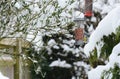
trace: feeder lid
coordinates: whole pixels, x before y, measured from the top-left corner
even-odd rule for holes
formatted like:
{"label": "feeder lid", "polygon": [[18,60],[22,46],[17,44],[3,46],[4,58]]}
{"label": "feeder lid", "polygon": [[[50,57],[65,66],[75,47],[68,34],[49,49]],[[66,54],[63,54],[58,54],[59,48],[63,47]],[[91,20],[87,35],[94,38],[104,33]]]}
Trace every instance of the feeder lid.
{"label": "feeder lid", "polygon": [[74,18],[74,22],[84,21],[86,19],[84,18]]}
{"label": "feeder lid", "polygon": [[74,19],[73,17],[74,22],[84,21],[85,20],[84,15],[82,12],[78,11],[76,11],[75,14]]}

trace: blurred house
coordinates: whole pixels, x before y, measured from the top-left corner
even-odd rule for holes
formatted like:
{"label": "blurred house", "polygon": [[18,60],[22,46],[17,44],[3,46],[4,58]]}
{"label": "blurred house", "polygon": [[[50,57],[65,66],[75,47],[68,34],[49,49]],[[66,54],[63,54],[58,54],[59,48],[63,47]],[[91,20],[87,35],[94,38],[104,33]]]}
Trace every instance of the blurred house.
{"label": "blurred house", "polygon": [[30,43],[27,41],[20,38],[2,38],[4,39],[0,39],[0,72],[4,75],[10,78],[11,79],[30,79],[30,75],[29,66],[27,63],[27,60],[25,59],[26,49],[30,47]]}

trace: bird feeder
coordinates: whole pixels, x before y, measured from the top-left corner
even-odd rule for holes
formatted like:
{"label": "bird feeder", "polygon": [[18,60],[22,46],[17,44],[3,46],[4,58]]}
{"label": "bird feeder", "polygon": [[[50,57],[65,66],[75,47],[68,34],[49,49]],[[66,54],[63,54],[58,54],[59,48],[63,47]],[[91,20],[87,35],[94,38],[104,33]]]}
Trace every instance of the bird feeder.
{"label": "bird feeder", "polygon": [[74,12],[72,13],[74,13],[73,17],[75,17],[73,19],[76,25],[74,32],[75,38],[75,42],[76,40],[75,45],[76,47],[83,46],[84,42],[84,24],[85,18],[84,17],[84,13],[82,12],[81,11],[79,7],[81,6],[79,5],[75,5]]}
{"label": "bird feeder", "polygon": [[75,41],[76,39],[75,45],[77,46],[81,46],[85,43],[83,42],[84,38],[84,18],[75,18],[74,21],[76,23],[77,27],[74,32],[75,36]]}
{"label": "bird feeder", "polygon": [[75,29],[75,38],[76,42],[75,45],[78,46],[82,46],[83,45],[84,33],[83,28],[79,28]]}
{"label": "bird feeder", "polygon": [[85,17],[90,18],[91,18],[92,14],[92,0],[85,0],[85,12],[84,13]]}

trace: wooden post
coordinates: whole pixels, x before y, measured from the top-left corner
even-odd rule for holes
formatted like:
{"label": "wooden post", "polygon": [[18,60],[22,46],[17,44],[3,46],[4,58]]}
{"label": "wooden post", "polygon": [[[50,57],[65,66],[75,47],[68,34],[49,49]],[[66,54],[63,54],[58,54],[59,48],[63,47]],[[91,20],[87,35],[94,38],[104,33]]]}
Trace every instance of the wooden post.
{"label": "wooden post", "polygon": [[[14,60],[12,64],[12,62],[9,63],[15,66],[14,67],[13,71],[14,69],[13,74],[14,74],[12,79],[31,79],[27,77],[24,78],[24,75],[26,76],[26,71],[25,69],[25,73],[23,73],[23,69],[24,71],[23,67],[24,63],[22,59],[21,55],[23,51],[22,52],[23,48],[29,48],[31,44],[30,43],[30,42],[21,38],[2,38],[4,39],[0,39],[0,48],[13,48],[14,50],[12,54],[11,52],[10,55],[13,55],[14,56]],[[10,53],[7,52],[5,53],[8,54]],[[28,72],[28,77],[30,75]]]}
{"label": "wooden post", "polygon": [[20,79],[20,54],[22,50],[21,46],[21,42],[19,38],[17,38],[16,41],[16,45],[14,49],[15,57],[16,62],[14,66],[14,79]]}

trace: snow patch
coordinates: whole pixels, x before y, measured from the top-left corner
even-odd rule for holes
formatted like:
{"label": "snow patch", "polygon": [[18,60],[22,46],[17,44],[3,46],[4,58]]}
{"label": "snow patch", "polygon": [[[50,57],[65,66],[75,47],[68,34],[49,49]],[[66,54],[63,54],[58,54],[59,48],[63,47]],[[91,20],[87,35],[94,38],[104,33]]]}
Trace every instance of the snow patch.
{"label": "snow patch", "polygon": [[54,39],[52,39],[48,41],[48,45],[51,46],[55,45],[56,43]]}
{"label": "snow patch", "polygon": [[73,50],[67,45],[65,44],[60,46],[64,49],[64,51],[68,52]]}
{"label": "snow patch", "polygon": [[6,77],[0,72],[0,79],[8,79],[10,78]]}
{"label": "snow patch", "polygon": [[65,60],[61,61],[60,59],[57,60],[52,62],[49,66],[52,67],[60,67],[67,68],[71,68],[72,66],[70,64],[66,63],[66,61]]}

